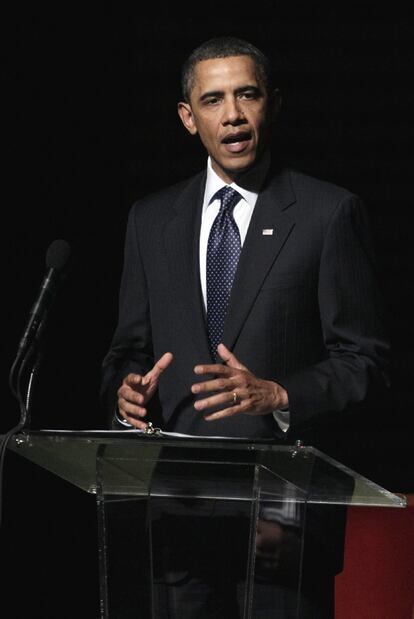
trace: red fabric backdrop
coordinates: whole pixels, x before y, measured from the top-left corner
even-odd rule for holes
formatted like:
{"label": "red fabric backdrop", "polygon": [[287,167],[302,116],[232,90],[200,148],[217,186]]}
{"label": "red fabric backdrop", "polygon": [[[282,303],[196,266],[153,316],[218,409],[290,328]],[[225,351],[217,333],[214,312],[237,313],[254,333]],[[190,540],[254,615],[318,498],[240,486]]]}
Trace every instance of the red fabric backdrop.
{"label": "red fabric backdrop", "polygon": [[409,495],[408,500],[408,507],[403,509],[395,508],[349,507],[346,536],[344,570],[336,579],[336,619],[414,619],[414,495]]}

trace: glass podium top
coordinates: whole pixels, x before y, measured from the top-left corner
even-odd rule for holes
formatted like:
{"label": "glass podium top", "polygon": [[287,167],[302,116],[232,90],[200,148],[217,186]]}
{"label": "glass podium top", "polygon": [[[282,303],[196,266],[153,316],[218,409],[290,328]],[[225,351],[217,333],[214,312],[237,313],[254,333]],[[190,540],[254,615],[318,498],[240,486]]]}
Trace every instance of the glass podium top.
{"label": "glass podium top", "polygon": [[89,493],[109,495],[136,496],[148,495],[237,500],[251,500],[258,497],[268,501],[303,501],[311,503],[382,507],[406,507],[406,497],[394,494],[314,448],[300,444],[289,446],[275,444],[269,441],[249,441],[245,439],[209,438],[162,433],[144,434],[138,431],[93,431],[40,430],[23,432],[12,437],[7,447],[28,460]]}

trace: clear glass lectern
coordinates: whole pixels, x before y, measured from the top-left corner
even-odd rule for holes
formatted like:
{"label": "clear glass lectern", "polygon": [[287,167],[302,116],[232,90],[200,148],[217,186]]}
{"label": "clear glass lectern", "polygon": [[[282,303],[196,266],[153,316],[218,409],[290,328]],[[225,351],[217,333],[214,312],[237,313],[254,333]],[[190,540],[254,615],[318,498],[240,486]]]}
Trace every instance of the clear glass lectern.
{"label": "clear glass lectern", "polygon": [[[292,617],[300,618],[302,574],[305,554],[305,532],[310,513],[316,509],[321,514],[332,506],[405,507],[405,499],[388,491],[313,448],[301,445],[281,446],[265,441],[254,442],[238,439],[187,437],[163,433],[148,435],[135,431],[65,431],[44,430],[19,433],[9,442],[9,449],[89,493],[95,494],[99,527],[100,598],[102,618],[127,618],[158,619],[171,591],[177,591],[190,573],[208,581],[217,578],[213,585],[235,587],[241,617],[251,619],[265,587],[271,586],[276,597],[281,590]],[[275,619],[278,612],[275,602]]]}

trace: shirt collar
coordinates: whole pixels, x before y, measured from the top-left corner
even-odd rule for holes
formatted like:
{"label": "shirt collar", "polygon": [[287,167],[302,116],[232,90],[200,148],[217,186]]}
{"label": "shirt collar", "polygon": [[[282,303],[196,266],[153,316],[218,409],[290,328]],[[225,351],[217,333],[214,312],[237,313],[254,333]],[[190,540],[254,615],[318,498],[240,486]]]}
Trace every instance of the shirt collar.
{"label": "shirt collar", "polygon": [[[249,189],[241,186],[234,182],[229,185],[238,191],[249,205],[254,206],[257,200],[259,191],[270,165],[270,155],[267,151],[257,165],[249,173],[249,180],[248,178]],[[206,210],[214,194],[226,184],[216,173],[213,169],[211,163],[211,158],[208,156],[207,167],[207,176],[204,197],[203,210]]]}

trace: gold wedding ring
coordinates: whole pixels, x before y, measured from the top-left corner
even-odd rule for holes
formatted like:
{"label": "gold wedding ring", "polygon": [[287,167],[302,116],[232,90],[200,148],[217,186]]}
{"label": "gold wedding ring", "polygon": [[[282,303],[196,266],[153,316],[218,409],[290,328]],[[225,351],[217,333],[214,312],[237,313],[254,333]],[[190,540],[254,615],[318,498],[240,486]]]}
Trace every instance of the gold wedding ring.
{"label": "gold wedding ring", "polygon": [[233,406],[235,406],[238,402],[238,397],[236,393],[237,392],[233,392]]}

